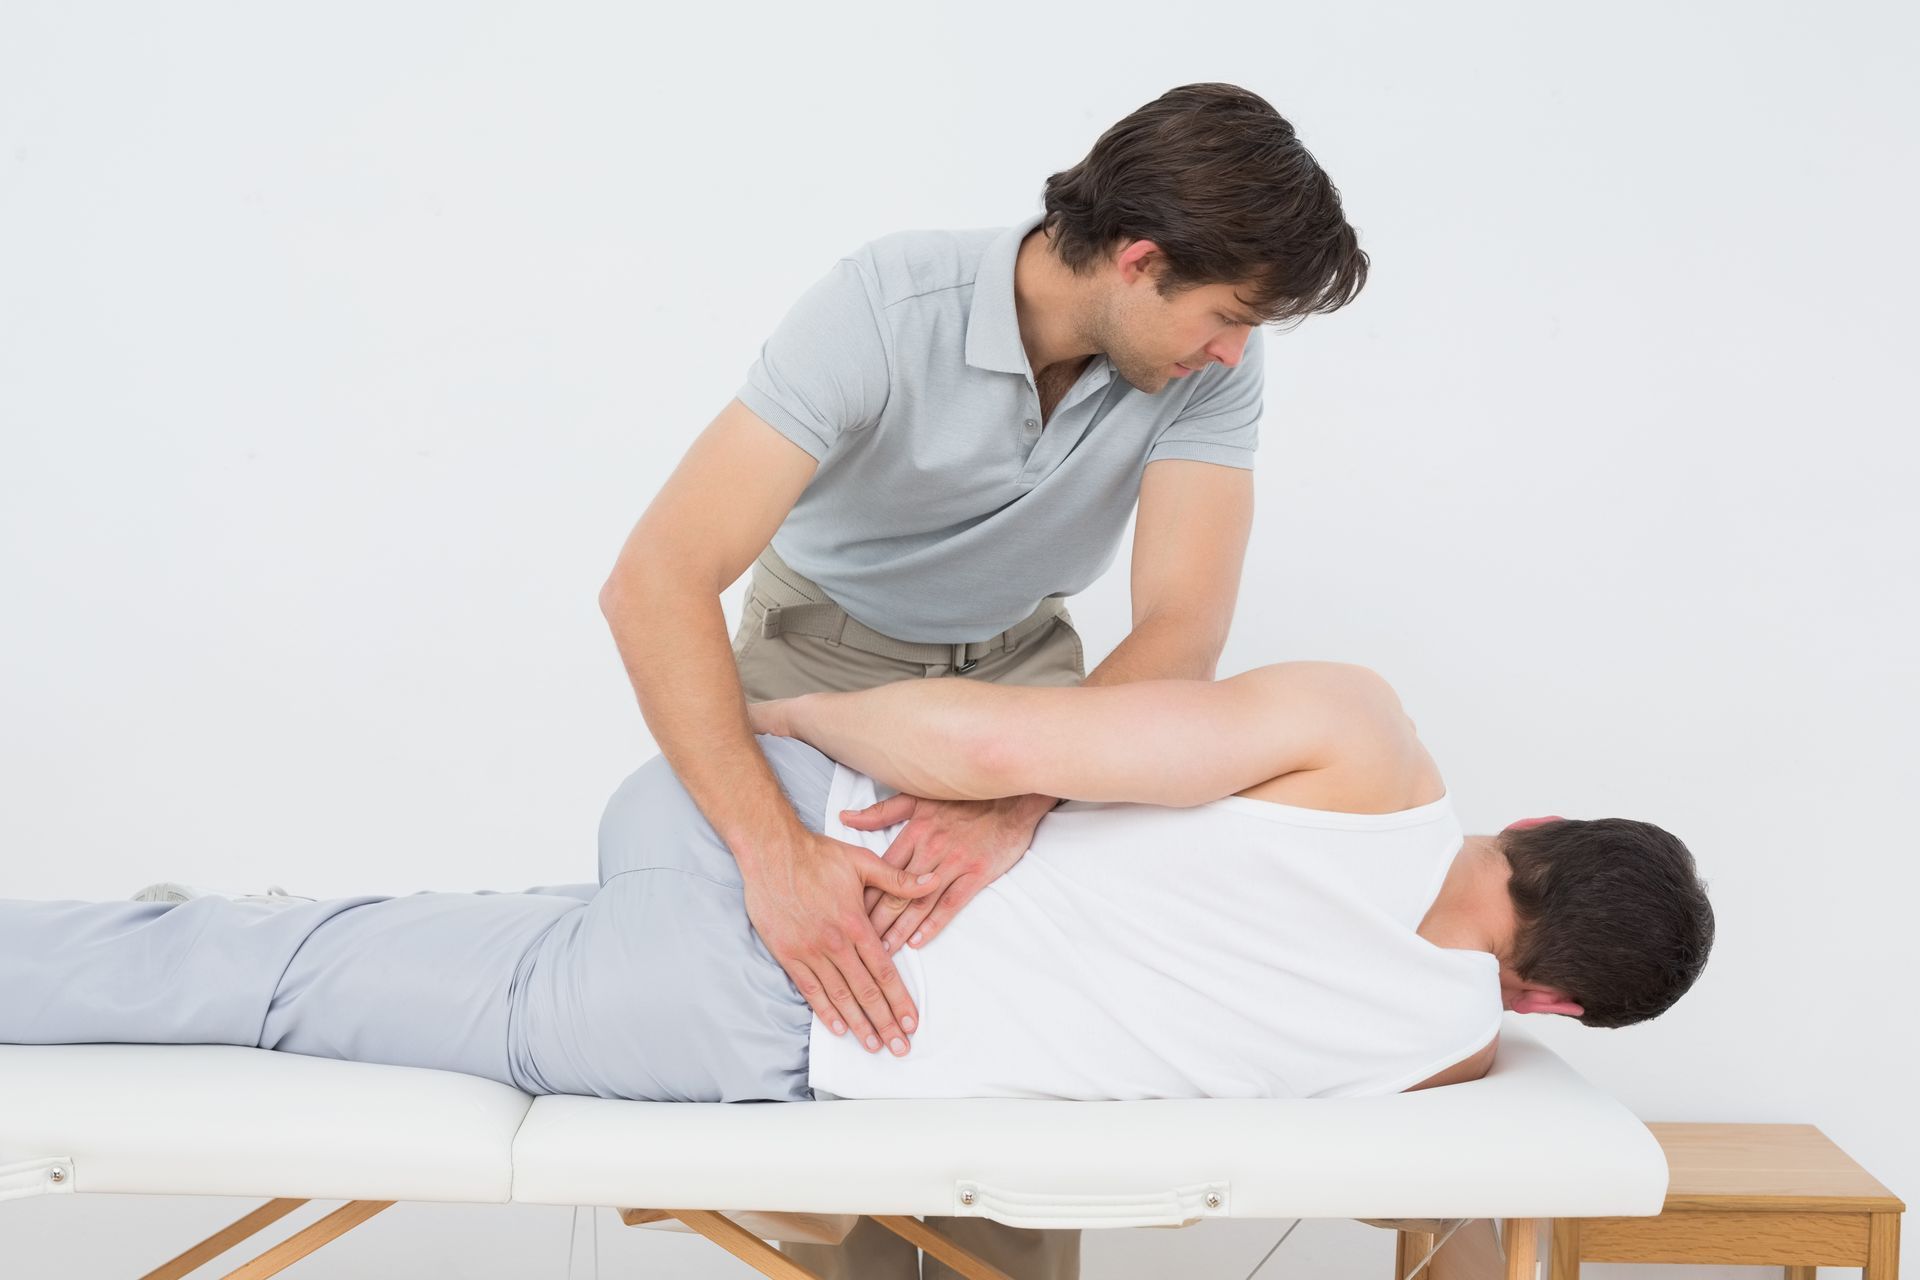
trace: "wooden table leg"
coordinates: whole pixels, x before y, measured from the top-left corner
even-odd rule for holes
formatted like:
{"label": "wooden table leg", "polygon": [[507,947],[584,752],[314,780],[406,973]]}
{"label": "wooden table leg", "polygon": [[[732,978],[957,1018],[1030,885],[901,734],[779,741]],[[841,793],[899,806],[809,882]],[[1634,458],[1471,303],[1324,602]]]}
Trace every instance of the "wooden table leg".
{"label": "wooden table leg", "polygon": [[350,1201],[243,1265],[227,1273],[223,1280],[265,1280],[332,1241],[392,1205],[393,1201]]}
{"label": "wooden table leg", "polygon": [[1552,1221],[1547,1280],[1579,1280],[1581,1272],[1580,1249],[1580,1221],[1576,1219],[1556,1219]]}
{"label": "wooden table leg", "polygon": [[267,1202],[144,1275],[140,1280],[178,1280],[229,1249],[307,1203],[306,1199],[280,1198]]}
{"label": "wooden table leg", "polygon": [[1503,1242],[1507,1260],[1506,1280],[1535,1280],[1539,1258],[1539,1242],[1542,1228],[1545,1224],[1541,1220],[1527,1219],[1509,1219],[1504,1221]]}
{"label": "wooden table leg", "polygon": [[1433,1248],[1436,1238],[1433,1234],[1424,1232],[1400,1230],[1396,1234],[1395,1280],[1405,1280],[1412,1268],[1428,1255]]}
{"label": "wooden table leg", "polygon": [[819,1280],[817,1273],[795,1262],[717,1211],[667,1210],[669,1214],[773,1280]]}
{"label": "wooden table leg", "polygon": [[1869,1226],[1868,1261],[1863,1269],[1863,1280],[1898,1280],[1900,1215],[1896,1213],[1873,1213]]}
{"label": "wooden table leg", "polygon": [[969,1280],[1013,1280],[1007,1274],[971,1252],[917,1217],[875,1214],[870,1216],[883,1227],[920,1248]]}

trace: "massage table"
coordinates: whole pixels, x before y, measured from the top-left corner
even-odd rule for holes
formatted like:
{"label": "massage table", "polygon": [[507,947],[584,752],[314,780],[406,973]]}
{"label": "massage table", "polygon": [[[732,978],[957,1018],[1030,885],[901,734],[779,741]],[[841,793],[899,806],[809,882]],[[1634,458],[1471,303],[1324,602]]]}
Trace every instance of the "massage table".
{"label": "massage table", "polygon": [[[1509,1277],[1532,1276],[1545,1219],[1656,1215],[1663,1205],[1668,1166],[1649,1130],[1619,1102],[1592,1087],[1509,1015],[1494,1070],[1483,1081],[1393,1096],[1330,1100],[1169,1100],[1106,1102],[994,1099],[685,1104],[530,1095],[480,1077],[225,1046],[0,1046],[0,1199],[93,1193],[265,1197],[268,1203],[147,1274],[153,1280],[183,1276],[312,1199],[347,1203],[226,1275],[261,1280],[399,1201],[615,1206],[627,1223],[698,1231],[770,1277],[799,1280],[812,1275],[764,1242],[768,1239],[836,1240],[864,1213],[974,1278],[1002,1275],[920,1222],[922,1215],[982,1216],[1025,1228],[1180,1226],[1215,1218],[1499,1219],[1505,1222]],[[1418,1267],[1430,1240],[1403,1230],[1400,1275]]]}

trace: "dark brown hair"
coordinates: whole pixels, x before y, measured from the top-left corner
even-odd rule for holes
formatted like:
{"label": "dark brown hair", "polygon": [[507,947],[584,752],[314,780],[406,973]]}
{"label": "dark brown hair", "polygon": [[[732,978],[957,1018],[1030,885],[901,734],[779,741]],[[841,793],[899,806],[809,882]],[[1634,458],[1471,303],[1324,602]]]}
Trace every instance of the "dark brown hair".
{"label": "dark brown hair", "polygon": [[1523,979],[1561,989],[1586,1010],[1579,1020],[1590,1027],[1620,1027],[1655,1017],[1666,1010],[1691,987],[1703,969],[1714,938],[1714,916],[1690,851],[1675,836],[1650,823],[1608,817],[1595,820],[1560,820],[1500,834],[1497,844],[1512,869],[1509,889],[1519,920],[1510,967]]}
{"label": "dark brown hair", "polygon": [[1252,295],[1241,299],[1267,323],[1335,311],[1353,300],[1365,283],[1369,261],[1344,217],[1338,191],[1295,134],[1293,126],[1259,95],[1231,84],[1201,83],[1174,88],[1109,127],[1081,162],[1046,179],[1044,225],[1062,262],[1078,274],[1106,256],[1121,240],[1148,239],[1164,252],[1167,269],[1155,282],[1162,297],[1209,283],[1245,284]]}

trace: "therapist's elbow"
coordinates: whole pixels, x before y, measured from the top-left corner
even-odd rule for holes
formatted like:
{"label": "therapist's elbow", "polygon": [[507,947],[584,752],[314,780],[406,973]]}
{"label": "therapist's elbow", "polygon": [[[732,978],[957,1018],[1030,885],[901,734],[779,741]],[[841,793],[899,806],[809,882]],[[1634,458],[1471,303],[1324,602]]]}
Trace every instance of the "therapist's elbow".
{"label": "therapist's elbow", "polygon": [[691,575],[673,563],[672,559],[653,550],[628,547],[619,557],[599,591],[598,601],[602,614],[610,620],[631,608],[636,601],[660,598],[661,594],[675,592],[692,581]]}
{"label": "therapist's elbow", "polygon": [[617,567],[602,585],[598,594],[598,604],[603,617],[610,622],[614,622],[626,613],[631,603],[640,594],[631,576]]}
{"label": "therapist's elbow", "polygon": [[599,608],[604,618],[611,620],[618,610],[619,591],[620,584],[616,575],[609,577],[599,590],[597,599]]}
{"label": "therapist's elbow", "polygon": [[602,586],[598,595],[599,608],[604,620],[623,649],[642,627],[641,619],[648,617],[648,609],[657,610],[666,602],[668,587],[648,577],[616,571]]}

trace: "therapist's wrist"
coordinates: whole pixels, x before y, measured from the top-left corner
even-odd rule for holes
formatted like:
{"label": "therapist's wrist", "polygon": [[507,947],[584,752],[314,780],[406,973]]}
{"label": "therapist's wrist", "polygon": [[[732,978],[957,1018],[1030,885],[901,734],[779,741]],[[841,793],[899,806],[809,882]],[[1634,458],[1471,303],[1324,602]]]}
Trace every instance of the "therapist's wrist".
{"label": "therapist's wrist", "polygon": [[726,805],[710,813],[711,826],[732,854],[744,876],[756,876],[769,869],[784,870],[811,836],[771,769],[751,773],[732,784]]}
{"label": "therapist's wrist", "polygon": [[728,842],[743,877],[757,882],[767,877],[784,875],[814,836],[797,818],[790,826],[777,826],[754,834],[736,843]]}

